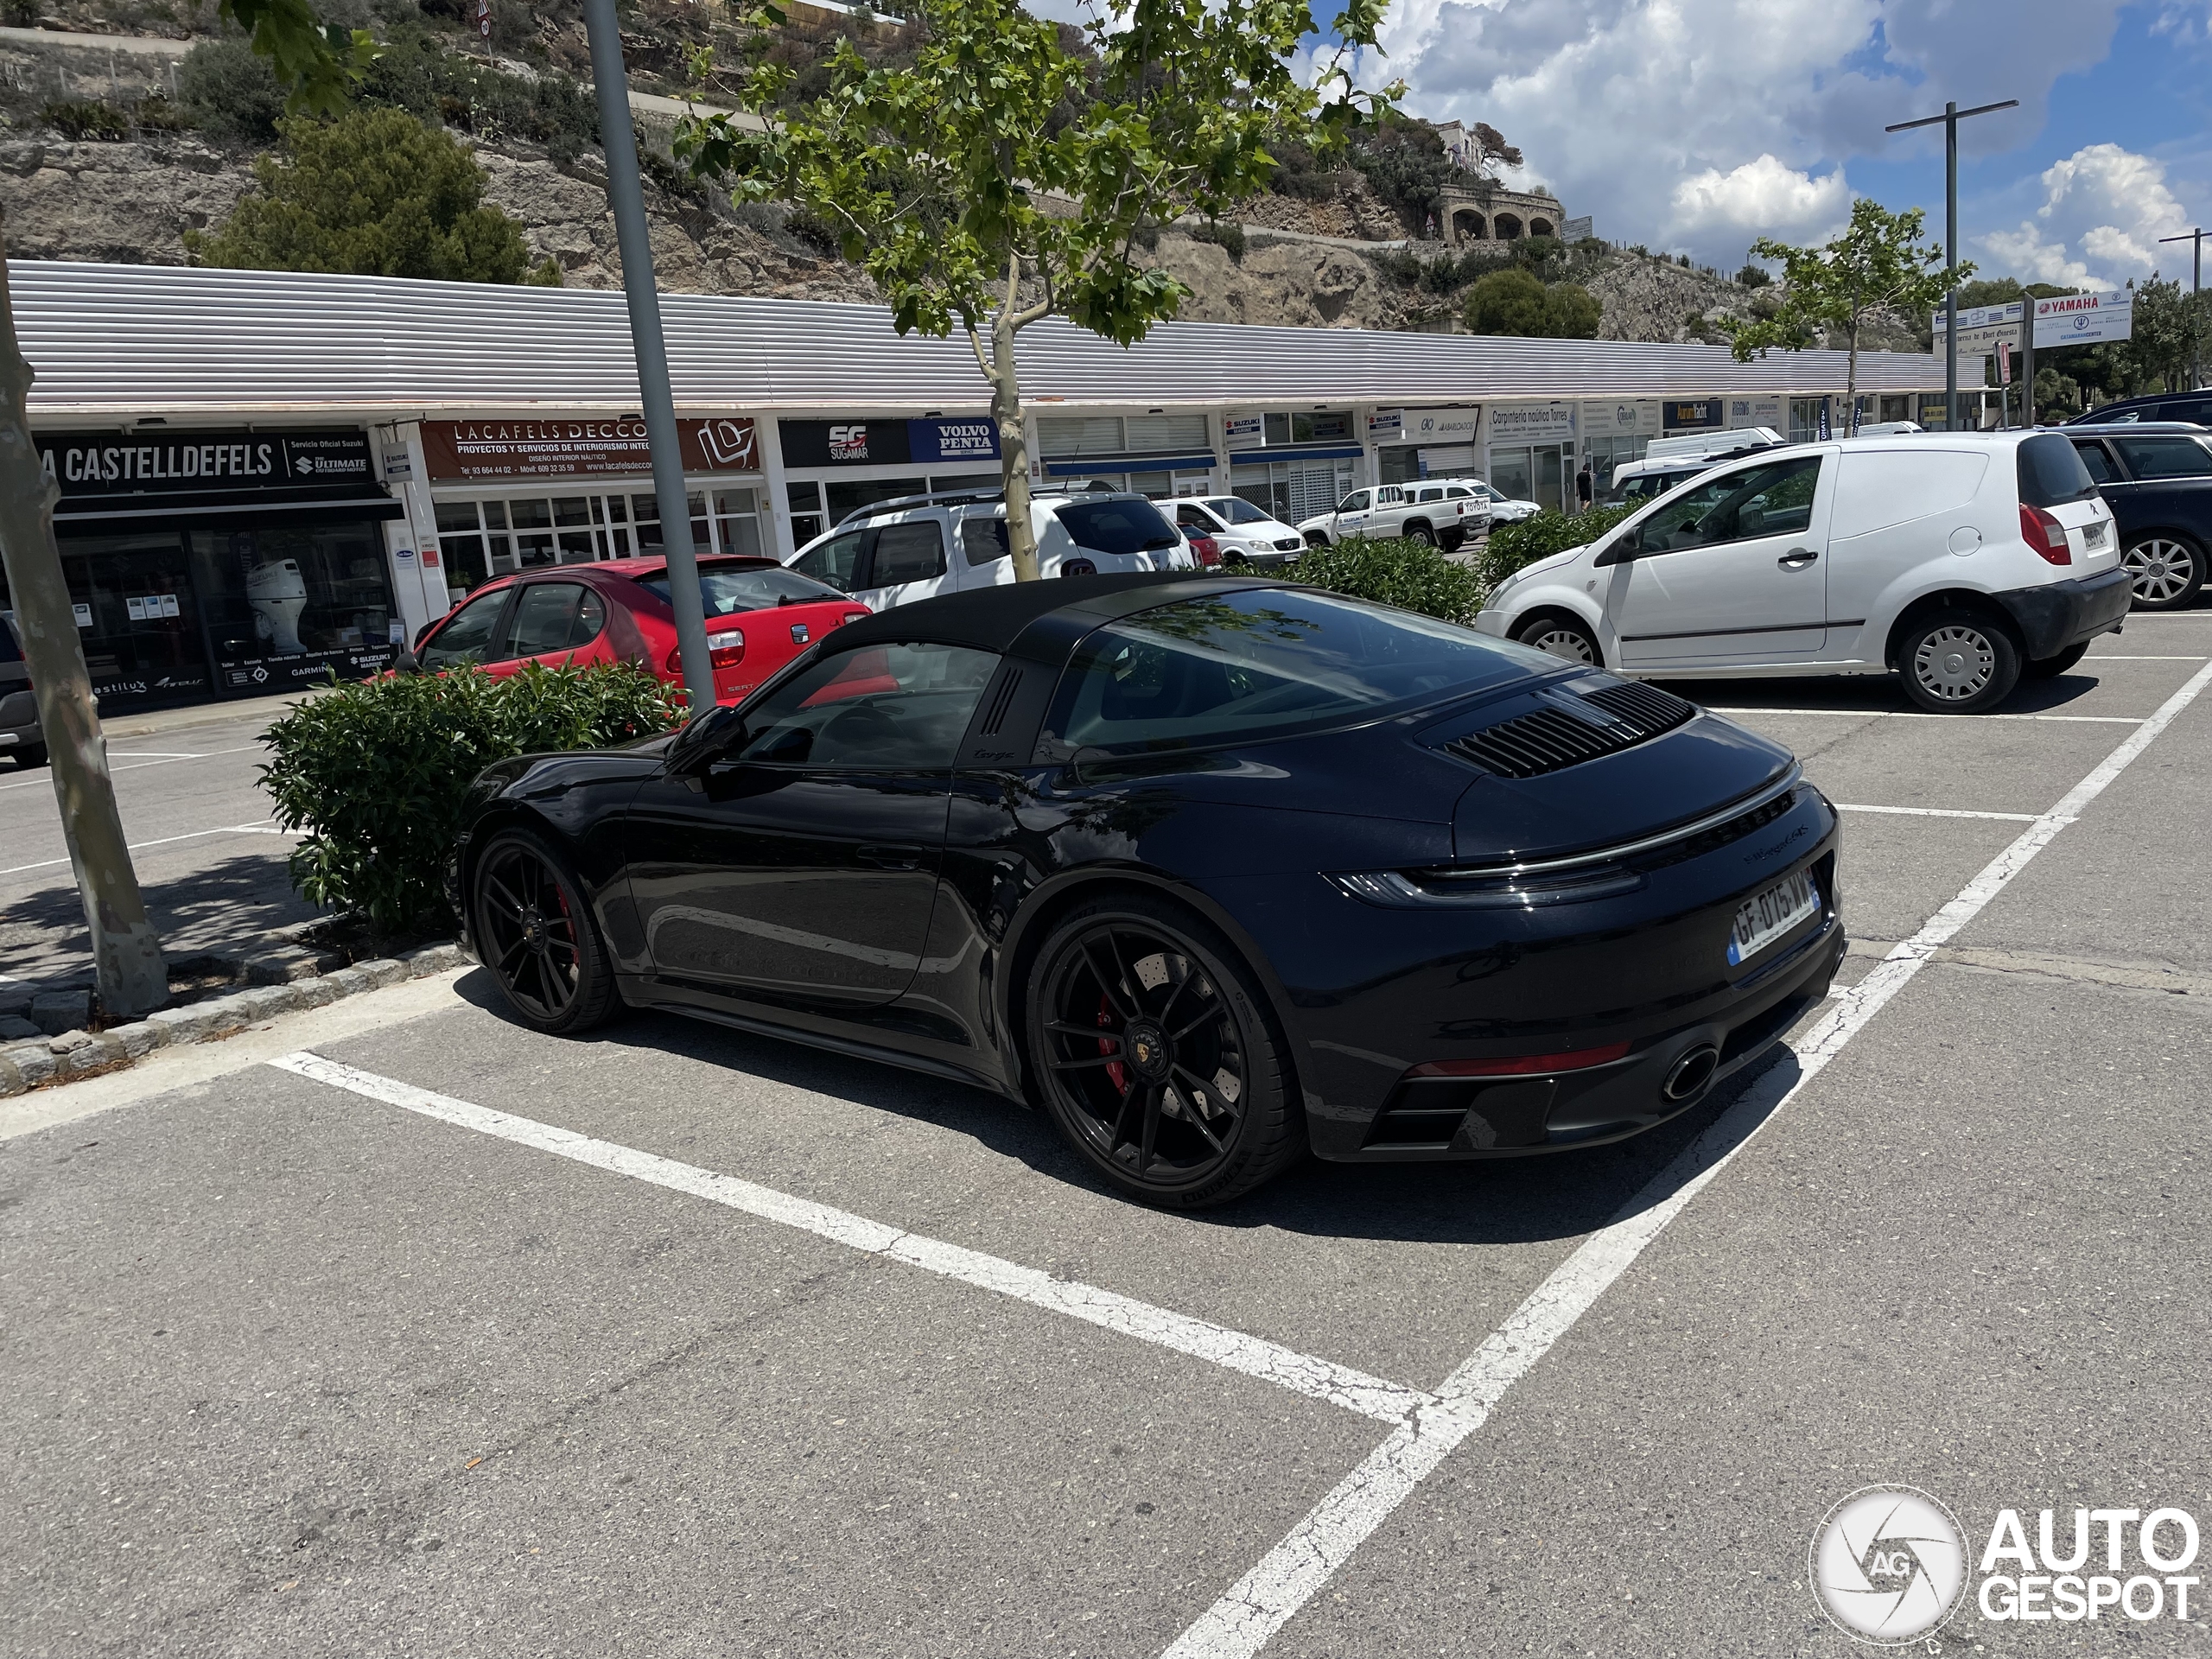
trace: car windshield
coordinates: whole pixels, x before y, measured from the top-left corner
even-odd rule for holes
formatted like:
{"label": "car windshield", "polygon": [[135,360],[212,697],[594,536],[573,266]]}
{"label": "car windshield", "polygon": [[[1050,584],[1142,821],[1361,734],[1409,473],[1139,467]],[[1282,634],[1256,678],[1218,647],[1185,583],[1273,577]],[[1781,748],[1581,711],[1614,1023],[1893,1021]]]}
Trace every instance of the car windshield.
{"label": "car windshield", "polygon": [[1557,664],[1540,654],[1453,624],[1311,592],[1258,588],[1181,601],[1103,626],[1085,639],[1060,681],[1049,727],[1069,748],[1140,753],[1273,736],[1362,719],[1510,680]]}
{"label": "car windshield", "polygon": [[2029,436],[2019,445],[2017,454],[2017,472],[2019,499],[2024,505],[2047,507],[2086,499],[2096,493],[2097,486],[2071,442],[2054,432]]}
{"label": "car windshield", "polygon": [[1180,535],[1147,499],[1126,498],[1101,501],[1073,502],[1056,507],[1055,513],[1078,547],[1111,556],[1126,556],[1173,548],[1180,544]]}
{"label": "car windshield", "polygon": [[[772,607],[779,604],[833,601],[844,597],[836,589],[791,569],[772,566],[734,569],[706,566],[698,572],[706,615],[715,617]],[[670,583],[664,573],[640,579],[640,584],[665,601],[671,599]]]}
{"label": "car windshield", "polygon": [[1234,524],[1265,523],[1269,522],[1268,515],[1241,497],[1207,499],[1203,505],[1228,524]]}

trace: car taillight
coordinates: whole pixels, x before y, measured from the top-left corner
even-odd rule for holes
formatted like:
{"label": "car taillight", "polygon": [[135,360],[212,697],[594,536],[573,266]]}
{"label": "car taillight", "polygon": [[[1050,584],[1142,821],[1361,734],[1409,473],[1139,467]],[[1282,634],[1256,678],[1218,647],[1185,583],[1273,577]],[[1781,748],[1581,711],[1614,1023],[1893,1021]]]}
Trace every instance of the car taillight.
{"label": "car taillight", "polygon": [[2022,536],[2035,551],[2048,563],[2058,566],[2070,565],[2071,555],[2065,529],[2054,516],[2044,509],[2023,503],[2018,509]]}
{"label": "car taillight", "polygon": [[719,671],[736,666],[743,659],[746,642],[742,631],[733,629],[716,633],[709,639],[709,658],[713,669]]}
{"label": "car taillight", "polygon": [[681,678],[683,672],[681,656],[681,647],[680,644],[671,651],[664,663],[664,671],[667,674]]}

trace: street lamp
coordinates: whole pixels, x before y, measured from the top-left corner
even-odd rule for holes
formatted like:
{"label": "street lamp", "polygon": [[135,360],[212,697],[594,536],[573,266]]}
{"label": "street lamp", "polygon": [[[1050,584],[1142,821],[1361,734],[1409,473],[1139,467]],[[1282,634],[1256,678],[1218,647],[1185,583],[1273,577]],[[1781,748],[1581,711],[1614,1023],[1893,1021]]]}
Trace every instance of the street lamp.
{"label": "street lamp", "polygon": [[[1956,300],[1957,179],[1957,122],[1966,118],[2018,107],[2016,99],[1961,111],[1955,102],[1948,102],[1944,114],[1890,125],[1884,130],[1890,134],[1942,123],[1946,130],[1946,270],[1950,280],[1946,295],[1946,430],[1957,431],[1959,423]],[[2032,315],[2027,326],[2032,340]]]}
{"label": "street lamp", "polygon": [[[2185,234],[2159,239],[2161,244],[2190,241],[2193,245],[2192,309],[2196,308],[2201,291],[2202,261],[2202,243],[2206,232],[2200,226]],[[2200,355],[2197,333],[2192,330],[2191,391],[2201,385]]]}

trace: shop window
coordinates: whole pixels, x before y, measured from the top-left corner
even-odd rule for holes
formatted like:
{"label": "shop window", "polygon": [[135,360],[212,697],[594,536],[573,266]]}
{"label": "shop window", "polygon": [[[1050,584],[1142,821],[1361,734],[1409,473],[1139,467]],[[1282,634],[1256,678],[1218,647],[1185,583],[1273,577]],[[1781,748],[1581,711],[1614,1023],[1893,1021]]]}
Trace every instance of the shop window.
{"label": "shop window", "polygon": [[832,525],[842,522],[847,516],[880,502],[901,497],[926,493],[926,479],[920,477],[866,481],[833,481],[827,484],[828,515]]}
{"label": "shop window", "polygon": [[378,524],[364,520],[283,528],[195,531],[189,533],[193,575],[208,643],[213,647],[219,690],[234,692],[296,685],[319,657],[342,669],[354,667],[352,653],[389,650],[393,607]]}
{"label": "shop window", "polygon": [[[664,550],[658,502],[656,493],[633,493],[630,498],[631,509],[636,525],[639,554],[659,554]],[[691,518],[691,534],[694,552],[711,550],[710,527],[704,493],[698,492],[687,493],[687,501]]]}
{"label": "shop window", "polygon": [[803,546],[822,534],[826,526],[819,483],[812,481],[786,483],[786,500],[791,517],[791,531],[794,544]]}
{"label": "shop window", "polygon": [[716,549],[721,552],[758,556],[762,553],[756,494],[751,488],[716,489],[713,493]]}
{"label": "shop window", "polygon": [[[104,702],[130,704],[181,700],[207,694],[209,675],[199,629],[196,594],[181,540],[172,531],[123,536],[60,538],[59,546],[92,689]],[[0,611],[12,607],[3,579],[0,578]]]}
{"label": "shop window", "polygon": [[1353,436],[1353,417],[1350,411],[1313,411],[1310,412],[1270,412],[1263,416],[1263,429],[1268,445],[1332,442],[1351,442]]}

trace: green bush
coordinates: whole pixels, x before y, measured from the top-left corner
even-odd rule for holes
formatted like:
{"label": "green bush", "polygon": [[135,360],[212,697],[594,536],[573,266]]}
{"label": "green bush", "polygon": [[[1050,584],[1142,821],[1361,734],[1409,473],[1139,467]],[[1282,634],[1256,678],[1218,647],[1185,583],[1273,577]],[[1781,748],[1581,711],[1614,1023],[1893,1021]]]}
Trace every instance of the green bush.
{"label": "green bush", "polygon": [[1351,537],[1332,547],[1308,549],[1287,571],[1290,578],[1350,596],[1386,603],[1450,621],[1470,622],[1479,609],[1485,589],[1474,571],[1446,557],[1434,547],[1414,538],[1371,539]]}
{"label": "green bush", "polygon": [[176,86],[179,105],[208,137],[217,142],[264,147],[276,141],[278,118],[284,113],[285,94],[270,65],[243,39],[205,40],[195,45],[177,66]]}
{"label": "green bush", "polygon": [[670,729],[684,718],[681,693],[642,668],[625,663],[554,670],[531,664],[504,681],[473,669],[437,675],[405,675],[339,686],[294,708],[264,735],[275,758],[260,770],[283,827],[308,831],[290,860],[290,879],[303,896],[388,938],[451,925],[442,882],[467,789],[486,766],[518,754],[603,746]]}
{"label": "green bush", "polygon": [[73,141],[119,142],[130,136],[130,122],[124,113],[97,100],[50,101],[40,110],[39,119]]}
{"label": "green bush", "polygon": [[1624,506],[1592,509],[1573,515],[1547,509],[1518,522],[1495,525],[1476,562],[1477,573],[1485,592],[1491,589],[1518,570],[1544,557],[1591,543],[1626,518],[1634,508]]}
{"label": "green bush", "polygon": [[1246,235],[1243,224],[1233,221],[1208,221],[1194,226],[1181,227],[1192,239],[1222,246],[1233,262],[1241,262],[1246,251]]}

